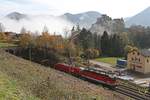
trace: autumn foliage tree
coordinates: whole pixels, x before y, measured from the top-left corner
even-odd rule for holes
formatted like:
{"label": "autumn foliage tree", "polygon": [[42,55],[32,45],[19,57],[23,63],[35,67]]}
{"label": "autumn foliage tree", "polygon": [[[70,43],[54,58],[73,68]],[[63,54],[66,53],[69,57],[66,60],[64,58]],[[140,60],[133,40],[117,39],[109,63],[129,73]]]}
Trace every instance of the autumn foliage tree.
{"label": "autumn foliage tree", "polygon": [[47,32],[43,32],[42,35],[37,38],[37,46],[41,48],[49,48],[50,44],[49,43],[50,38],[49,37],[49,33]]}
{"label": "autumn foliage tree", "polygon": [[3,42],[7,40],[7,38],[4,32],[5,29],[3,24],[1,22],[0,25],[0,42]]}
{"label": "autumn foliage tree", "polygon": [[64,48],[63,39],[61,36],[62,35],[54,35],[56,34],[52,35],[51,35],[47,32],[43,33],[41,34],[43,35],[38,36],[36,40],[37,46],[37,47],[42,48],[52,49],[58,51],[62,50]]}
{"label": "autumn foliage tree", "polygon": [[0,32],[0,42],[6,42],[7,41],[7,37],[4,32]]}
{"label": "autumn foliage tree", "polygon": [[20,39],[19,37],[20,42],[19,45],[24,48],[28,48],[31,43],[32,39],[31,33],[29,32],[27,33],[25,33],[21,34]]}

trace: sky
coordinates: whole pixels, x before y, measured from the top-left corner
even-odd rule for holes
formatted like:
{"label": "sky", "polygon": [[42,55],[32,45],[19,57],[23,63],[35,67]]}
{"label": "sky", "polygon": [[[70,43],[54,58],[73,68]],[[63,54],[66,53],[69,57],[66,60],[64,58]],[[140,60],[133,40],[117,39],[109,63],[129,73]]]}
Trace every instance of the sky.
{"label": "sky", "polygon": [[5,15],[11,12],[13,12],[15,11],[27,14],[47,14],[56,15],[60,15],[67,12],[75,14],[78,13],[89,11],[97,11],[103,14],[106,14],[112,17],[113,18],[130,17],[138,13],[146,8],[150,6],[150,0],[0,0],[0,15]]}

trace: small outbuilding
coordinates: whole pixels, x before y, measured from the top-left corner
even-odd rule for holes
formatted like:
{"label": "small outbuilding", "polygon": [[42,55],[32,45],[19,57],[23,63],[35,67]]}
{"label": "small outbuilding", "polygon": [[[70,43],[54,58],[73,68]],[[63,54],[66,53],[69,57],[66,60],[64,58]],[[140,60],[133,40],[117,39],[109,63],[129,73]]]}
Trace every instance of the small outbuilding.
{"label": "small outbuilding", "polygon": [[126,68],[127,64],[127,60],[119,59],[117,59],[117,63],[116,66],[120,68]]}

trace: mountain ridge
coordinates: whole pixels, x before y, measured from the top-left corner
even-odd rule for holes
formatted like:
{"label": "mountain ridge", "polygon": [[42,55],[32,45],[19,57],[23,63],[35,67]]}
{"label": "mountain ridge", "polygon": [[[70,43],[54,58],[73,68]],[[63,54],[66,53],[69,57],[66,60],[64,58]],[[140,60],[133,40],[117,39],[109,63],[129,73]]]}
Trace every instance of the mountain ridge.
{"label": "mountain ridge", "polygon": [[149,7],[145,9],[132,17],[128,20],[126,22],[126,26],[129,27],[133,25],[139,25],[146,26],[150,26],[150,21],[149,23],[150,17],[149,18],[150,14],[150,7]]}
{"label": "mountain ridge", "polygon": [[13,20],[19,21],[19,20],[28,18],[26,14],[23,14],[19,12],[11,12],[13,13],[9,13],[9,14],[4,17],[6,17]]}
{"label": "mountain ridge", "polygon": [[98,12],[94,11],[87,11],[89,12],[85,12],[76,14],[66,13],[62,15],[61,16],[61,17],[66,19],[70,21],[71,22],[76,25],[77,24],[79,24],[81,27],[90,28],[93,23],[95,23],[98,17],[101,17],[102,14]]}
{"label": "mountain ridge", "polygon": [[[102,15],[98,12],[94,11],[87,11],[89,12],[85,12],[76,14],[66,13],[62,15],[58,16],[54,16],[52,17],[57,17],[63,19],[64,19],[74,24],[75,25],[79,24],[81,27],[90,28],[91,25],[96,22],[97,18],[101,16]],[[19,12],[14,12],[10,13],[4,17],[11,19],[12,20],[19,21],[23,19],[30,19],[32,16],[32,18],[34,17],[38,17],[38,15],[30,16],[32,15],[23,14]],[[45,17],[51,16],[53,15],[39,15]]]}

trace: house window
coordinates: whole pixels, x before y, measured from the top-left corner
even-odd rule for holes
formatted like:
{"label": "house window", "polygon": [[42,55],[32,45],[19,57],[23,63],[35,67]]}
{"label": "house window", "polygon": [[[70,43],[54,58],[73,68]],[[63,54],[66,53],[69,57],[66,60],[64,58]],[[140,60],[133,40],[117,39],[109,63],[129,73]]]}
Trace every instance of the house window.
{"label": "house window", "polygon": [[132,62],[134,60],[132,57]]}
{"label": "house window", "polygon": [[147,64],[149,62],[148,58],[147,60]]}
{"label": "house window", "polygon": [[139,61],[140,63],[140,59],[139,57]]}
{"label": "house window", "polygon": [[137,54],[138,55],[140,55],[139,51]]}
{"label": "house window", "polygon": [[133,56],[135,54],[133,51]]}

